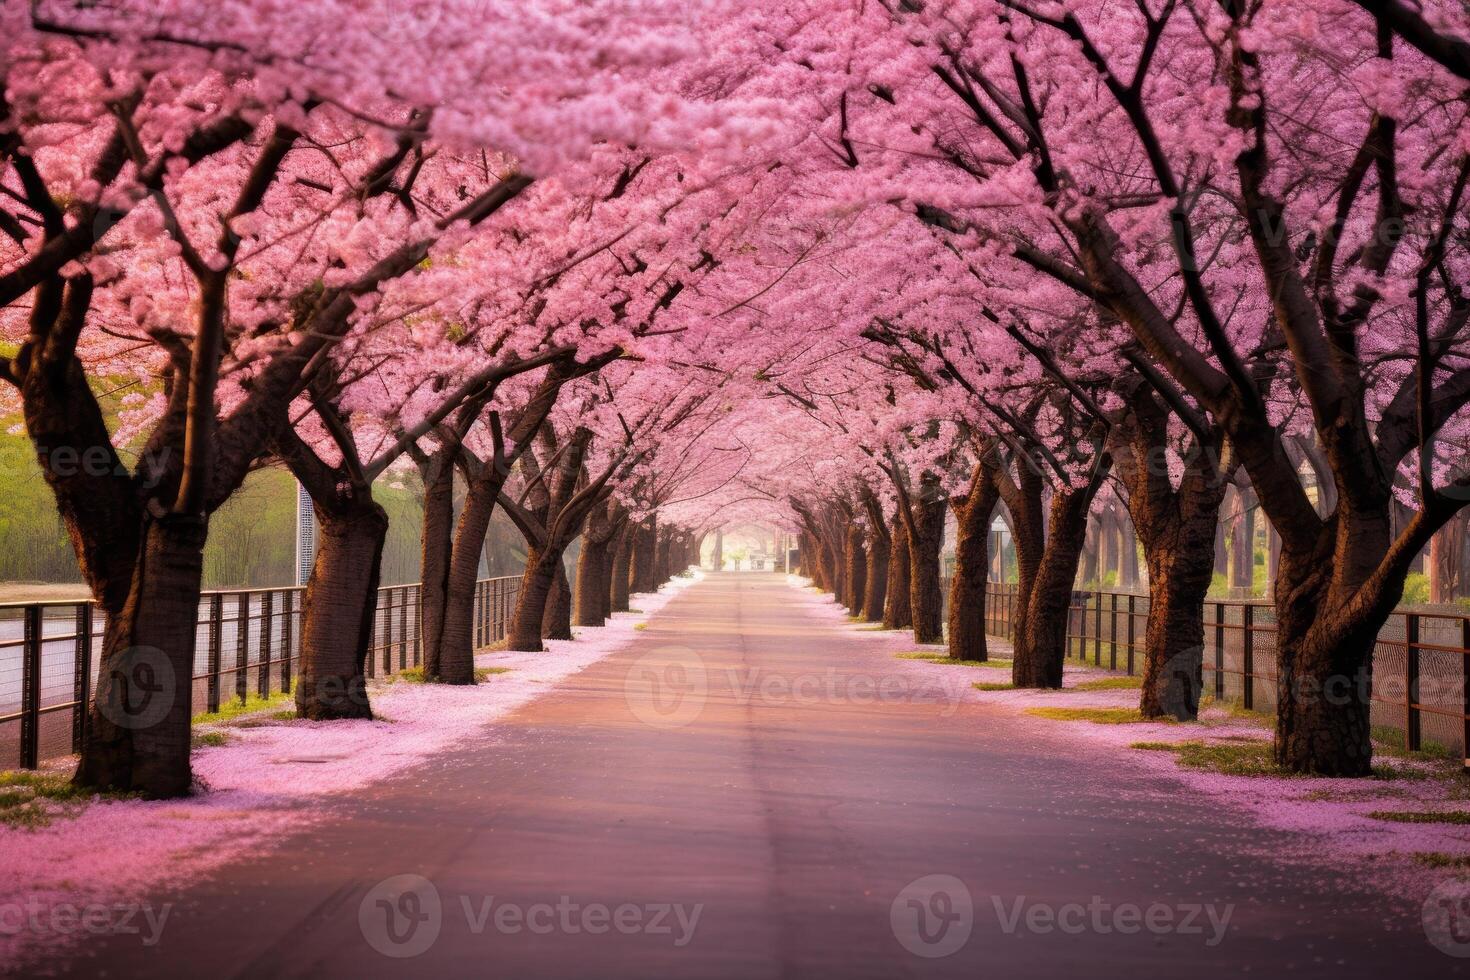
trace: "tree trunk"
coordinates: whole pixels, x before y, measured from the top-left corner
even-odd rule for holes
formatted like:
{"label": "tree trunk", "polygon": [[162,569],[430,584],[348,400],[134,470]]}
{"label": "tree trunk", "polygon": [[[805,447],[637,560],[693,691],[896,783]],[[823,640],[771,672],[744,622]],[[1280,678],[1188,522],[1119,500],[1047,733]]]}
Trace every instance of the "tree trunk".
{"label": "tree trunk", "polygon": [[1067,629],[1071,599],[1086,532],[1086,519],[1092,496],[1083,490],[1053,490],[1045,545],[1026,598],[1026,608],[1015,646],[1012,683],[1017,687],[1036,688],[1060,688],[1067,649]]}
{"label": "tree trunk", "polygon": [[545,649],[542,643],[542,629],[549,597],[553,589],[556,569],[560,556],[533,547],[528,555],[507,641],[507,649],[515,651],[539,652]]}
{"label": "tree trunk", "polygon": [[614,552],[610,586],[610,611],[615,612],[629,612],[629,588],[633,554],[633,541],[639,531],[638,526],[630,523],[625,525],[618,535],[616,548]]}
{"label": "tree trunk", "polygon": [[950,590],[948,621],[948,654],[951,659],[981,661],[988,659],[987,640],[985,627],[986,587],[989,564],[989,535],[995,507],[1000,496],[983,462],[977,463],[977,471],[966,498],[951,502],[956,518],[955,568]]}
{"label": "tree trunk", "polygon": [[883,624],[887,629],[907,629],[913,624],[910,603],[910,572],[911,566],[907,528],[903,520],[895,518],[890,528],[891,547]]}
{"label": "tree trunk", "polygon": [[301,659],[295,683],[295,700],[298,716],[316,721],[373,717],[366,688],[365,672],[377,606],[382,554],[389,526],[386,511],[370,498],[345,501],[340,508],[314,501],[317,547],[313,567],[303,595],[301,615]]}
{"label": "tree trunk", "polygon": [[90,788],[140,793],[152,799],[186,796],[191,790],[190,733],[195,644],[207,519],[173,514],[145,521],[142,545],[125,605],[117,616],[108,618],[99,666],[99,678],[87,738],[74,782]]}
{"label": "tree trunk", "polygon": [[1175,496],[1172,513],[1158,515],[1157,521],[1146,519],[1140,527],[1150,527],[1145,542],[1149,572],[1150,607],[1146,623],[1144,669],[1139,710],[1146,718],[1169,717],[1184,721],[1197,717],[1201,689],[1204,645],[1204,601],[1212,579],[1214,530],[1218,520],[1221,494],[1207,489],[1195,492],[1184,486]]}
{"label": "tree trunk", "polygon": [[453,466],[448,453],[442,450],[418,461],[425,488],[425,494],[421,544],[420,632],[424,653],[425,677],[441,677],[440,655],[449,584],[450,564],[453,542]]}
{"label": "tree trunk", "polygon": [[867,553],[864,546],[863,533],[855,524],[848,529],[845,544],[845,591],[848,609],[853,616],[861,615],[866,589],[868,572],[867,563]]}
{"label": "tree trunk", "polygon": [[654,586],[648,591],[655,591],[670,579],[672,572],[672,539],[676,531],[672,526],[666,525],[656,536],[654,562]]}
{"label": "tree trunk", "polygon": [[[442,683],[465,685],[475,683],[474,660],[474,602],[480,555],[502,479],[493,477],[470,479],[460,518],[452,541],[447,584],[443,594],[444,608],[439,648],[425,647],[434,651],[432,658],[426,656],[425,677]],[[431,659],[435,666],[432,671],[428,666]]]}
{"label": "tree trunk", "polygon": [[653,514],[643,523],[639,525],[634,537],[632,562],[631,591],[635,593],[651,593],[657,591],[659,583],[656,573],[657,514]]}
{"label": "tree trunk", "polygon": [[869,622],[882,622],[888,585],[890,557],[890,544],[882,534],[874,532],[871,536],[871,543],[868,549],[866,587],[862,610],[863,618]]}
{"label": "tree trunk", "polygon": [[910,567],[910,605],[915,643],[922,644],[943,643],[943,618],[940,559],[947,506],[944,499],[916,500],[913,513],[913,533],[909,545]]}
{"label": "tree trunk", "polygon": [[569,640],[574,639],[571,626],[572,610],[572,595],[563,557],[564,549],[557,548],[551,587],[547,597],[541,626],[542,638],[553,640]]}
{"label": "tree trunk", "polygon": [[595,628],[604,624],[604,607],[609,588],[604,574],[609,550],[609,542],[591,542],[585,534],[577,563],[575,586],[575,625]]}

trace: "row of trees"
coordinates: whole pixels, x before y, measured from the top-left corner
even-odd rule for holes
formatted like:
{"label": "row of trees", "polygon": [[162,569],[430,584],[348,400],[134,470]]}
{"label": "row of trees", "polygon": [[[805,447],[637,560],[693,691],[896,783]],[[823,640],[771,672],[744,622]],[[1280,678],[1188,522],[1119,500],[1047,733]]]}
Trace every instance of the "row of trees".
{"label": "row of trees", "polygon": [[[99,704],[120,697],[135,659],[159,656],[175,676],[169,716],[141,729],[97,717],[77,778],[85,784],[169,795],[188,791],[189,690],[203,546],[211,517],[255,467],[287,466],[312,495],[322,542],[307,592],[298,709],[309,718],[359,717],[369,710],[361,676],[387,521],[372,486],[392,472],[416,468],[424,488],[422,623],[431,679],[470,683],[473,577],[497,507],[525,537],[528,558],[510,643],[525,650],[603,616],[714,527],[776,517],[802,535],[816,575],[852,608],[933,642],[944,637],[938,556],[948,513],[960,528],[948,634],[956,656],[981,658],[988,526],[1002,507],[1014,530],[1019,582],[1015,682],[1060,685],[1067,603],[1099,497],[1123,503],[1143,549],[1151,598],[1144,711],[1189,718],[1197,709],[1203,603],[1226,485],[1250,485],[1281,543],[1274,585],[1281,675],[1277,757],[1298,772],[1367,774],[1372,643],[1419,552],[1469,498],[1466,184],[1470,177],[1463,11],[1331,0],[1138,0],[1132,7],[991,0],[856,5],[807,0],[771,12],[724,4],[416,4],[414,18],[348,4],[97,5],[5,1],[0,197],[1,368],[106,625]],[[99,393],[125,393],[118,425],[99,410]],[[574,591],[562,555],[582,538]],[[1315,500],[1298,476],[1305,461],[1318,473]]]}
{"label": "row of trees", "polygon": [[[1198,710],[1203,614],[1226,487],[1249,486],[1279,542],[1274,591],[1278,668],[1277,761],[1294,771],[1357,776],[1369,772],[1372,649],[1413,564],[1470,497],[1465,407],[1470,398],[1467,99],[1463,12],[1411,13],[1401,4],[1140,2],[1132,7],[1001,2],[882,5],[869,18],[877,42],[843,70],[871,80],[864,98],[845,101],[827,130],[853,178],[907,191],[898,207],[918,230],[876,224],[860,233],[908,248],[902,288],[922,304],[875,296],[841,339],[868,362],[839,380],[826,370],[781,384],[781,394],[868,457],[843,477],[802,488],[795,510],[817,578],[868,619],[880,615],[859,583],[884,568],[892,608],[896,541],[908,547],[908,610],[920,641],[939,637],[929,533],[946,501],[958,526],[949,644],[954,655],[983,656],[980,611],[991,514],[1003,504],[1014,534],[1019,570],[1014,682],[1048,688],[1060,685],[1067,606],[1092,509],[1106,486],[1124,500],[1146,558],[1150,596],[1143,712],[1187,719]],[[872,438],[852,418],[902,408],[906,398],[919,407]],[[1310,495],[1300,475],[1305,464],[1318,475]],[[877,494],[891,501],[881,512],[864,503]],[[895,374],[911,391],[895,398]]]}

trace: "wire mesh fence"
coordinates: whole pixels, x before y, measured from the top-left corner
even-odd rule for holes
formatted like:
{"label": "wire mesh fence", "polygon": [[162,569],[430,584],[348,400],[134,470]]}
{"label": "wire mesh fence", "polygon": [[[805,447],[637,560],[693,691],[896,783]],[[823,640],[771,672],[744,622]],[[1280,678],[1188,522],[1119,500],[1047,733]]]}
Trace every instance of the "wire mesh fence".
{"label": "wire mesh fence", "polygon": [[[1377,637],[1371,670],[1372,724],[1396,731],[1410,749],[1442,749],[1463,754],[1470,737],[1470,691],[1465,683],[1470,653],[1470,614],[1434,611],[1399,610],[1393,613]],[[1269,601],[1208,600],[1204,609],[1203,690],[1220,699],[1237,701],[1247,709],[1273,712],[1277,701],[1276,611]],[[1113,670],[1134,674],[1142,672],[1149,596],[1117,591],[1074,590],[1067,625],[1068,655]],[[1014,627],[1017,595],[1016,584],[990,582],[987,586],[986,631],[1010,639]]]}
{"label": "wire mesh fence", "polygon": [[[104,623],[102,612],[91,602],[0,603],[0,768],[36,768],[41,762],[76,752],[85,738],[90,706],[96,686]],[[303,587],[205,592],[201,596],[196,628],[192,702],[198,711],[216,712],[229,701],[289,692],[299,664]],[[419,584],[381,587],[365,667],[368,678],[388,675],[421,664],[423,650],[420,623]],[[504,639],[519,587],[520,576],[483,579],[475,585],[473,634],[477,648]]]}

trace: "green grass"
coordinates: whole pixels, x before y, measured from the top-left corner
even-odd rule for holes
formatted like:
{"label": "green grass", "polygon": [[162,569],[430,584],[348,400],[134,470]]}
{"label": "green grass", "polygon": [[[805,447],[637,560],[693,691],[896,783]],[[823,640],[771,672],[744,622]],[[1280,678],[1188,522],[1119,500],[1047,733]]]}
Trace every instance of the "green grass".
{"label": "green grass", "polygon": [[[428,683],[423,667],[411,667],[399,671],[389,677],[389,681],[400,680],[410,683]],[[476,667],[474,671],[474,678],[476,683],[483,682],[491,676],[508,672],[513,668],[503,667]]]}
{"label": "green grass", "polygon": [[277,692],[262,698],[254,694],[249,695],[243,702],[235,698],[221,704],[219,712],[205,712],[194,715],[191,722],[195,725],[225,723],[241,716],[263,711],[269,708],[276,707],[293,698],[291,694]]}
{"label": "green grass", "polygon": [[[1189,769],[1235,776],[1290,778],[1313,778],[1308,775],[1289,771],[1278,766],[1274,757],[1274,749],[1271,742],[1251,739],[1233,739],[1219,742],[1186,741],[1174,743],[1164,742],[1139,742],[1130,744],[1133,749],[1175,752],[1180,766]],[[1416,774],[1410,774],[1385,766],[1374,766],[1373,779],[1384,781],[1405,778],[1416,778]]]}
{"label": "green grass", "polygon": [[1379,810],[1370,812],[1368,816],[1374,819],[1390,822],[1421,824],[1454,824],[1459,825],[1470,824],[1470,812],[1462,811],[1401,811]]}
{"label": "green grass", "polygon": [[1227,699],[1219,702],[1212,696],[1205,696],[1201,698],[1199,708],[1202,713],[1207,707],[1222,706],[1230,718],[1249,721],[1267,728],[1275,728],[1275,719],[1273,715],[1253,709],[1246,709],[1240,699]]}
{"label": "green grass", "polygon": [[1012,660],[992,658],[984,661],[972,660],[959,660],[951,658],[938,651],[914,651],[895,655],[898,659],[918,660],[940,664],[978,667],[1011,668]]}
{"label": "green grass", "polygon": [[1380,754],[1403,758],[1412,758],[1422,755],[1438,759],[1458,761],[1460,757],[1450,748],[1431,740],[1421,739],[1421,746],[1418,754],[1407,749],[1406,734],[1400,730],[1386,726],[1374,726],[1371,731],[1376,750]]}
{"label": "green grass", "polygon": [[642,631],[647,629],[649,625],[647,621],[635,624],[633,628],[637,631]]}
{"label": "green grass", "polygon": [[1043,707],[1027,709],[1025,713],[1032,716],[1061,721],[1085,721],[1100,724],[1129,724],[1156,721],[1163,723],[1176,723],[1171,719],[1145,719],[1138,709],[1112,708],[1063,708]]}
{"label": "green grass", "polygon": [[1001,691],[1014,690],[1014,684],[1007,682],[975,682],[971,685],[976,689],[982,691]]}
{"label": "green grass", "polygon": [[128,798],[131,794],[99,794],[95,791],[73,785],[68,777],[58,774],[21,771],[0,772],[0,825],[20,829],[35,829],[47,826],[57,817],[69,817],[77,815],[89,800],[99,795],[105,795],[111,798]]}
{"label": "green grass", "polygon": [[192,732],[191,739],[191,748],[221,747],[232,741],[232,737],[227,733],[219,731]]}
{"label": "green grass", "polygon": [[1463,869],[1470,868],[1470,856],[1460,855],[1451,855],[1441,852],[1417,852],[1412,855],[1414,862],[1427,867],[1441,869]]}
{"label": "green grass", "polygon": [[862,631],[882,631],[887,630],[887,627],[881,623],[875,623],[877,624],[866,625],[858,628]]}
{"label": "green grass", "polygon": [[1144,679],[1140,676],[1123,676],[1101,678],[1082,682],[1076,685],[1076,690],[1086,690],[1141,689]]}

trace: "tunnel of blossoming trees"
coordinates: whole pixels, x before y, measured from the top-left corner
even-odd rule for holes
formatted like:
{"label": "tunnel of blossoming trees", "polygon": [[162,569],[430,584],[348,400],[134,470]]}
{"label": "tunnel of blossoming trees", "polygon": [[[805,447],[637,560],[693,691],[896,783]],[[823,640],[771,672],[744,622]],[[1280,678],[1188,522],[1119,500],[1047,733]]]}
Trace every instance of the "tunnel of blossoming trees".
{"label": "tunnel of blossoming trees", "polygon": [[0,0],[0,553],[0,972],[82,975],[676,977],[1016,976],[1461,975],[1470,960],[1470,7],[1458,0],[238,0]]}

